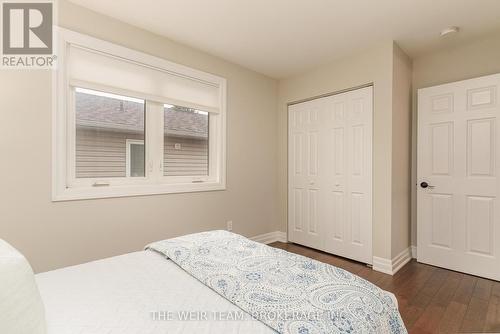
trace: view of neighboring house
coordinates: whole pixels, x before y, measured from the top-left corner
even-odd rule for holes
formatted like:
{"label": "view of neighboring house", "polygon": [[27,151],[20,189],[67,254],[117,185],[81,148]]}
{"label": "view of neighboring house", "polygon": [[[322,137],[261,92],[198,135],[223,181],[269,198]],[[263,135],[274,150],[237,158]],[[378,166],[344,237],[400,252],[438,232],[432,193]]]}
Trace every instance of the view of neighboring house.
{"label": "view of neighboring house", "polygon": [[[76,178],[142,177],[145,175],[145,120],[146,114],[144,101],[120,96],[80,89],[75,93],[76,121]],[[208,174],[208,113],[177,106],[165,105],[164,112],[164,176],[195,176]]]}

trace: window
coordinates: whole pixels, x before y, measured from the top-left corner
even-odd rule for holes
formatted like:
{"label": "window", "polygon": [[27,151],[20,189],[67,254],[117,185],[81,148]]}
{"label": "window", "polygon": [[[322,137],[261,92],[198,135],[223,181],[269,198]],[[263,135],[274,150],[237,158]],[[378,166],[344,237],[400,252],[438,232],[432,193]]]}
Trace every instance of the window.
{"label": "window", "polygon": [[145,154],[144,141],[142,140],[127,139],[126,142],[127,147],[126,156],[126,177],[145,177]]}
{"label": "window", "polygon": [[53,157],[53,200],[68,200],[198,191],[221,190],[225,188],[225,79],[179,65],[129,49],[60,28],[59,65],[55,78],[54,98],[57,103],[54,110]]}

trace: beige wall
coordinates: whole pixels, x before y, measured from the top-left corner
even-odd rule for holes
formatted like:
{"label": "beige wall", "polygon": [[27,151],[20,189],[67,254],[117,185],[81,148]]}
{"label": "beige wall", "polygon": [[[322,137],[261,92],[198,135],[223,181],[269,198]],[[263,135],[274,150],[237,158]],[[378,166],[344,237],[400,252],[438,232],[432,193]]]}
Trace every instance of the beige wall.
{"label": "beige wall", "polygon": [[279,103],[278,108],[279,126],[278,130],[279,138],[279,190],[280,218],[281,230],[285,231],[287,223],[287,103],[342,90],[370,83],[374,83],[374,148],[373,201],[373,255],[389,259],[391,255],[391,182],[392,158],[391,154],[392,140],[392,100],[393,61],[393,41],[388,41],[377,46],[351,57],[325,65],[302,75],[279,81]]}
{"label": "beige wall", "polygon": [[496,73],[500,73],[500,31],[496,31],[468,43],[456,47],[443,49],[429,54],[423,55],[413,60],[413,103],[412,160],[412,245],[417,245],[416,234],[416,153],[416,133],[417,115],[416,93],[419,88],[427,87],[445,83],[477,77]]}
{"label": "beige wall", "polygon": [[227,220],[233,220],[234,231],[250,236],[278,230],[277,217],[277,149],[276,140],[277,118],[276,113],[277,82],[264,76],[142,30],[60,0],[59,14],[61,26],[225,77],[228,82],[228,116],[227,187],[226,191],[51,203],[51,76],[49,71],[7,70],[0,73],[0,151],[2,155],[0,166],[1,183],[0,192],[0,236],[24,252],[37,272],[137,250],[152,241],[201,230],[225,228]]}
{"label": "beige wall", "polygon": [[394,47],[393,66],[393,114],[392,131],[394,139],[392,143],[392,229],[391,238],[392,242],[391,249],[393,258],[398,255],[410,246],[410,193],[411,181],[410,177],[411,173],[411,95],[412,63],[411,59],[395,43]]}

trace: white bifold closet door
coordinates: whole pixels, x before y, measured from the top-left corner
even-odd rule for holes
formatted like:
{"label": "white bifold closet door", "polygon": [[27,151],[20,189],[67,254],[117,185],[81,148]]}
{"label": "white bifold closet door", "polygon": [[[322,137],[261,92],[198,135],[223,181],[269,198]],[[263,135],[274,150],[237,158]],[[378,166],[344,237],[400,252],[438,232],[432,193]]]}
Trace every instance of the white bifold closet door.
{"label": "white bifold closet door", "polygon": [[296,243],[367,263],[372,263],[372,145],[373,91],[372,86],[289,106],[288,221],[288,239]]}

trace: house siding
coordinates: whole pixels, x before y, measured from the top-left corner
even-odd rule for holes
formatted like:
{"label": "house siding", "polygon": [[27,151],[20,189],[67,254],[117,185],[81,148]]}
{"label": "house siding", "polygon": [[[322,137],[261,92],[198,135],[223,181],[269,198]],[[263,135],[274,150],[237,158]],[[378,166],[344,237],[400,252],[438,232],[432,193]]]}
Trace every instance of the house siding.
{"label": "house siding", "polygon": [[[184,137],[173,137],[167,136],[164,140],[164,176],[191,176],[208,175],[208,141],[205,139],[195,139]],[[180,144],[180,149],[175,149],[175,144]]]}
{"label": "house siding", "polygon": [[[131,132],[131,133],[78,128],[76,132],[76,178],[95,178],[126,177],[126,139],[144,140],[143,135]],[[208,144],[207,140],[201,139],[194,139],[183,137],[170,137],[165,137],[164,144],[164,175],[169,176],[192,175],[207,175],[208,169]],[[180,149],[175,149],[175,143],[180,144]]]}

